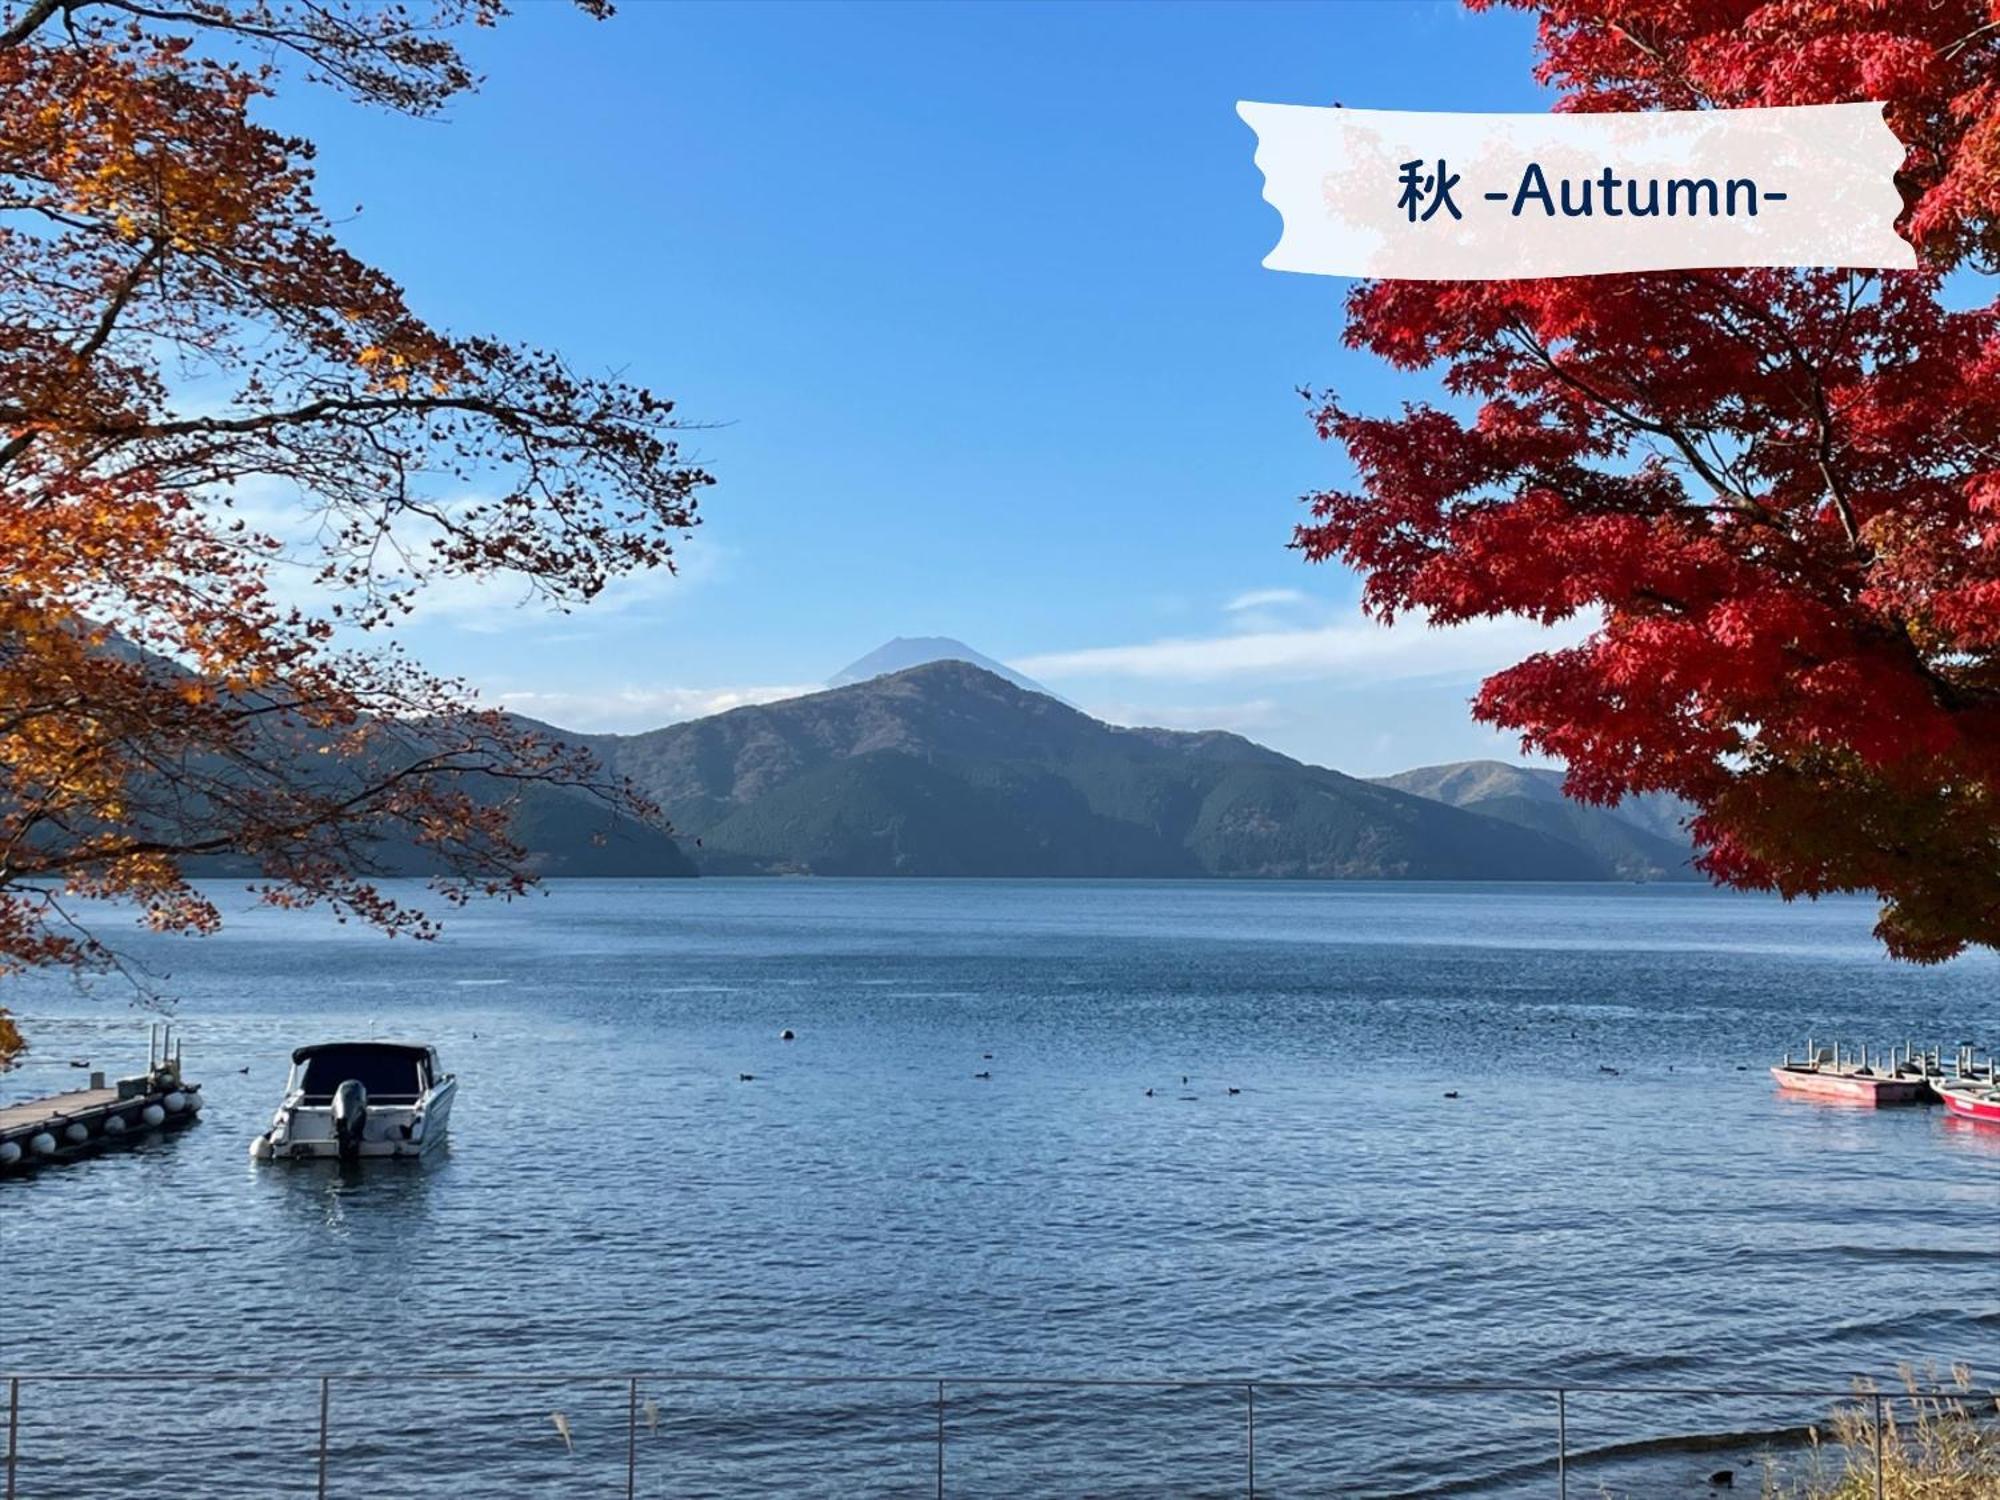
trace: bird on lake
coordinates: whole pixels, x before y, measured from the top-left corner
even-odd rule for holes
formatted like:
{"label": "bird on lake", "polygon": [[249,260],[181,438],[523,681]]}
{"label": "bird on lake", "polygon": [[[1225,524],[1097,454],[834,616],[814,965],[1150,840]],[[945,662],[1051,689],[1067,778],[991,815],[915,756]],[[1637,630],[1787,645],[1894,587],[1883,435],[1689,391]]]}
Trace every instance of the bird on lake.
{"label": "bird on lake", "polygon": [[1227,1093],[1230,1095],[1239,1095],[1241,1092],[1241,1088],[1232,1086],[1227,1088]]}
{"label": "bird on lake", "polygon": [[1607,1065],[1599,1065],[1598,1070],[1600,1073],[1614,1076],[1619,1076],[1621,1070]]}
{"label": "bird on lake", "polygon": [[748,1073],[739,1073],[739,1081],[745,1082],[754,1081],[755,1075]]}
{"label": "bird on lake", "polygon": [[86,1069],[91,1065],[88,1059],[73,1059],[69,1060],[69,1064],[72,1068],[81,1069]]}
{"label": "bird on lake", "polygon": [[973,1077],[978,1080],[990,1080],[993,1074],[989,1071],[982,1071],[974,1073]]}
{"label": "bird on lake", "polygon": [[1443,1096],[1445,1099],[1455,1100],[1461,1097],[1459,1091],[1446,1091]]}
{"label": "bird on lake", "polygon": [[1155,1096],[1155,1090],[1149,1087],[1149,1088],[1145,1090],[1145,1096],[1151,1098]]}
{"label": "bird on lake", "polygon": [[237,1070],[239,1074],[246,1075],[250,1072],[250,1068],[247,1065]]}

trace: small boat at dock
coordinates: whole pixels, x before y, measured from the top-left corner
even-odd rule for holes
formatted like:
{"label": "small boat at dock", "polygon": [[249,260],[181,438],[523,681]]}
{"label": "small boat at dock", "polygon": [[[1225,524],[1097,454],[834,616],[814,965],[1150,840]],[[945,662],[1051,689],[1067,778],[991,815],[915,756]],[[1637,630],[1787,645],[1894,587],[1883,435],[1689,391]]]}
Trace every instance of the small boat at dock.
{"label": "small boat at dock", "polygon": [[1989,1056],[1982,1064],[1976,1049],[1968,1045],[1959,1048],[1951,1078],[1941,1077],[1933,1081],[1933,1087],[1939,1099],[1954,1117],[2000,1127],[2000,1057]]}
{"label": "small boat at dock", "polygon": [[1948,1111],[1954,1116],[2000,1127],[2000,1084],[1959,1079],[1934,1084],[1938,1096]]}
{"label": "small boat at dock", "polygon": [[1819,1047],[1809,1038],[1806,1059],[1797,1062],[1787,1053],[1783,1062],[1769,1070],[1781,1090],[1826,1100],[1873,1107],[1926,1102],[1933,1098],[1933,1081],[1942,1075],[1936,1054],[1918,1050],[1907,1043],[1884,1054],[1870,1054],[1864,1046],[1847,1053],[1839,1042],[1830,1047]]}
{"label": "small boat at dock", "polygon": [[455,1075],[442,1071],[435,1048],[423,1045],[375,1041],[318,1044],[295,1049],[284,1098],[269,1129],[250,1143],[252,1159],[339,1159],[422,1156],[444,1143],[456,1087]]}
{"label": "small boat at dock", "polygon": [[200,1085],[183,1079],[180,1048],[167,1027],[154,1026],[150,1040],[146,1072],[108,1083],[103,1072],[91,1074],[88,1087],[0,1107],[0,1178],[45,1166],[61,1164],[111,1149],[128,1146],[159,1133],[182,1129],[196,1122],[202,1103]]}

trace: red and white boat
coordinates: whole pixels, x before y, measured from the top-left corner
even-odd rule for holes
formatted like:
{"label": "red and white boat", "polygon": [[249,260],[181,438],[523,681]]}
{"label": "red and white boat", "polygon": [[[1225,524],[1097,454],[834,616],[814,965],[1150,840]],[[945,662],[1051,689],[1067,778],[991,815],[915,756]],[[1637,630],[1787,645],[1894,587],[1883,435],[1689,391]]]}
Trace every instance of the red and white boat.
{"label": "red and white boat", "polygon": [[1938,1096],[1952,1115],[2000,1127],[2000,1084],[1974,1081],[1961,1078],[1948,1082],[1940,1080],[1933,1085]]}
{"label": "red and white boat", "polygon": [[1931,1096],[1932,1082],[1920,1074],[1904,1075],[1876,1073],[1865,1068],[1796,1063],[1773,1066],[1770,1071],[1782,1090],[1836,1101],[1873,1106],[1922,1102]]}
{"label": "red and white boat", "polygon": [[1932,1096],[1932,1083],[1939,1073],[1933,1057],[1906,1044],[1872,1056],[1865,1047],[1847,1051],[1840,1043],[1825,1049],[1808,1040],[1806,1060],[1795,1062],[1788,1052],[1783,1062],[1769,1070],[1782,1090],[1832,1101],[1868,1106],[1927,1102]]}

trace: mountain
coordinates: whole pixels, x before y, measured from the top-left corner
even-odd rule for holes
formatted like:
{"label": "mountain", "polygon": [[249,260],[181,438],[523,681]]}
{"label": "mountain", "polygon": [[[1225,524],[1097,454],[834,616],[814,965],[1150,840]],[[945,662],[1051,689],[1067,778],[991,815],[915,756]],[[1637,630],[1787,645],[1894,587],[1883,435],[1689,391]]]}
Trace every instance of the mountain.
{"label": "mountain", "polygon": [[576,737],[660,803],[704,872],[850,875],[1353,878],[1590,880],[1616,878],[1619,870],[1604,855],[1567,838],[1304,764],[1232,734],[1117,728],[967,662],[946,659],[784,702],[758,705],[638,735]]}
{"label": "mountain", "polygon": [[[699,872],[671,835],[614,813],[589,793],[555,784],[504,782],[474,775],[466,779],[477,801],[511,801],[510,835],[525,852],[525,867],[540,877],[692,877]],[[357,843],[364,843],[375,875],[413,877],[449,873],[445,861],[412,840],[387,830],[371,841],[357,831]],[[210,878],[253,877],[257,872],[256,862],[234,854],[200,856],[185,862],[190,874]]]}
{"label": "mountain", "polygon": [[[625,817],[618,817],[588,793],[553,785],[533,785],[504,793],[515,797],[511,835],[527,852],[527,866],[540,877],[693,877],[699,871],[672,835]],[[414,848],[398,860],[413,873],[423,872],[424,857]]]}
{"label": "mountain", "polygon": [[[458,784],[482,805],[505,803],[511,807],[509,830],[530,873],[554,877],[693,877],[698,871],[670,834],[618,814],[589,792],[557,783],[506,779],[469,771]],[[327,736],[292,725],[282,739],[271,728],[253,732],[250,749],[299,787],[337,796],[349,795],[363,783],[403,767],[416,752],[409,742],[376,751],[372,763],[327,756]],[[426,876],[449,873],[448,862],[391,826],[353,826],[348,834],[375,876]],[[191,784],[173,796],[179,834],[192,840],[227,827],[227,818],[204,822],[206,803],[198,786]],[[101,649],[122,660],[147,666],[171,682],[192,681],[188,669],[113,632]],[[188,874],[199,877],[251,878],[259,872],[255,861],[235,852],[194,856],[181,862]],[[192,755],[183,764],[198,780],[213,777],[227,784],[228,768],[215,758]],[[518,716],[516,722],[554,742],[577,736]],[[165,789],[141,785],[131,801],[144,805]],[[407,725],[410,737],[421,735],[420,727]]]}
{"label": "mountain", "polygon": [[944,637],[897,637],[852,663],[827,680],[826,687],[837,688],[900,672],[936,661],[955,661],[967,663],[1003,679],[1028,692],[1057,698],[1049,689],[957,640]]}
{"label": "mountain", "polygon": [[1562,772],[1492,761],[1474,761],[1419,768],[1376,780],[1379,784],[1561,838],[1585,848],[1607,861],[1622,879],[1700,879],[1689,863],[1693,849],[1682,824],[1689,811],[1683,803],[1665,794],[1646,794],[1607,809],[1576,802],[1562,794]]}
{"label": "mountain", "polygon": [[1563,772],[1543,768],[1527,767],[1491,760],[1477,760],[1417,768],[1374,780],[1417,795],[1459,806],[1491,797],[1516,796],[1547,800],[1562,800]]}

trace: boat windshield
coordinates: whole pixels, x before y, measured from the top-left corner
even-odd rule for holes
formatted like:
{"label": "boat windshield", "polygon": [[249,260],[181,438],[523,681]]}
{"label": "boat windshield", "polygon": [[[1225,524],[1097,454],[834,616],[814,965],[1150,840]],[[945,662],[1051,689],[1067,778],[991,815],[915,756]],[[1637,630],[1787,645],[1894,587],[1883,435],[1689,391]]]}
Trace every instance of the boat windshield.
{"label": "boat windshield", "polygon": [[349,1079],[361,1082],[371,1103],[414,1103],[424,1089],[422,1053],[416,1049],[356,1044],[326,1047],[315,1051],[302,1060],[298,1086],[309,1104],[328,1104],[339,1085]]}

